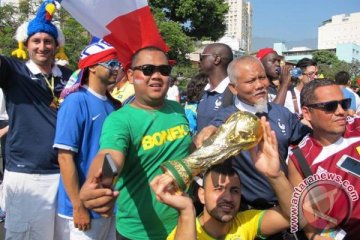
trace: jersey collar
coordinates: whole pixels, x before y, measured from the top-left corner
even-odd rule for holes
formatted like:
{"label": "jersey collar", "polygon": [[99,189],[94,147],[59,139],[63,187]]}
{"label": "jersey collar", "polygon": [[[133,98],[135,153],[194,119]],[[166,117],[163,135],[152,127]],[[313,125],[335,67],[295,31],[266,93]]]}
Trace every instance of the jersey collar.
{"label": "jersey collar", "polygon": [[[42,73],[38,66],[31,60],[28,60],[26,63],[26,65],[31,72],[35,75],[40,74]],[[54,65],[52,69],[52,75],[55,77],[61,77],[62,75],[62,73],[60,69],[57,65]]]}

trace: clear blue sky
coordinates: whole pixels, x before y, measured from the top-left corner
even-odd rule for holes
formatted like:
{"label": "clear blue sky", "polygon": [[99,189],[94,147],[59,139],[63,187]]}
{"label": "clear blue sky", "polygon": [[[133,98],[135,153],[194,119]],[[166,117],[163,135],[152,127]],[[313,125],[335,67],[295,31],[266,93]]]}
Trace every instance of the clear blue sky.
{"label": "clear blue sky", "polygon": [[331,16],[341,14],[347,14],[355,12],[360,12],[360,0],[246,0],[251,3],[253,10],[253,37],[278,38],[285,41],[301,40],[306,39],[317,38],[318,27],[326,20],[331,18]]}

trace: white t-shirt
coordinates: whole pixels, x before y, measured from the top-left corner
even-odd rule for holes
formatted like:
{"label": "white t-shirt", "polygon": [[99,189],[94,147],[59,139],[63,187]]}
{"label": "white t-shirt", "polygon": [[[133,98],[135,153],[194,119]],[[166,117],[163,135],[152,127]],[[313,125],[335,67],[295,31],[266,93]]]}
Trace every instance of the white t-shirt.
{"label": "white t-shirt", "polygon": [[[291,90],[287,91],[286,97],[284,105],[287,108],[293,113],[295,113],[294,103],[292,97]],[[299,113],[300,114],[302,113],[301,109],[300,100],[300,91],[295,88],[294,89],[294,90],[297,102]]]}
{"label": "white t-shirt", "polygon": [[177,86],[175,85],[174,84],[171,88],[170,86],[167,93],[167,97],[165,97],[169,100],[177,101],[177,97],[179,96],[179,91]]}
{"label": "white t-shirt", "polygon": [[8,115],[6,111],[5,99],[2,89],[0,89],[0,120],[8,120]]}

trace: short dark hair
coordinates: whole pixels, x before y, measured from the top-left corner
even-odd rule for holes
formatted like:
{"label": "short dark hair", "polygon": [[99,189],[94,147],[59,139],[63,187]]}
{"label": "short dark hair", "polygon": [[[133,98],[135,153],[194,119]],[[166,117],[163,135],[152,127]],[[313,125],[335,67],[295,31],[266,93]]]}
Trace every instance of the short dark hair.
{"label": "short dark hair", "polygon": [[204,88],[208,82],[208,75],[204,73],[199,73],[192,77],[187,86],[186,93],[187,97],[187,101],[191,103],[195,103],[199,101]]}
{"label": "short dark hair", "polygon": [[160,48],[155,46],[147,46],[142,48],[141,48],[136,51],[132,56],[131,61],[131,67],[134,67],[134,65],[133,65],[136,61],[139,55],[142,51],[158,51],[164,53],[165,57],[166,56],[167,61],[168,59],[168,57],[166,52]]}
{"label": "short dark hair", "polygon": [[296,65],[296,67],[300,68],[303,71],[301,72],[305,72],[305,69],[309,66],[317,66],[317,64],[315,60],[307,58],[302,58]]}
{"label": "short dark hair", "polygon": [[336,85],[334,81],[329,79],[314,79],[314,80],[309,82],[305,84],[300,94],[300,102],[301,106],[304,106],[315,103],[315,102],[317,99],[317,98],[314,93],[316,89],[320,87],[327,86]]}
{"label": "short dark hair", "polygon": [[350,79],[350,74],[348,72],[344,71],[342,71],[338,72],[335,76],[335,83],[339,85],[347,85]]}
{"label": "short dark hair", "polygon": [[238,174],[236,170],[232,167],[232,159],[228,159],[223,162],[219,164],[209,167],[205,172],[203,178],[203,188],[205,185],[206,179],[210,172],[214,172],[223,175],[228,176],[232,176],[236,175],[239,179],[240,181],[240,178]]}

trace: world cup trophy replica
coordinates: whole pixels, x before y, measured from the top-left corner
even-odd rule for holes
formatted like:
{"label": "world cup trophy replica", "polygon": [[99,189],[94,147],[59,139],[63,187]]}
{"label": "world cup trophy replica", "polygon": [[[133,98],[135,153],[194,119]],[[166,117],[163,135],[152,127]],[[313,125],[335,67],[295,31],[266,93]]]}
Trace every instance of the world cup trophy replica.
{"label": "world cup trophy replica", "polygon": [[261,139],[263,134],[260,121],[258,117],[251,113],[243,111],[238,111],[230,116],[230,118],[217,130],[215,134],[205,141],[202,146],[183,160],[177,161],[172,160],[164,162],[161,166],[163,172],[170,175],[174,180],[176,190],[184,191],[190,184],[193,178],[213,165],[221,163],[227,159],[238,154],[242,150],[246,150],[256,146]]}

